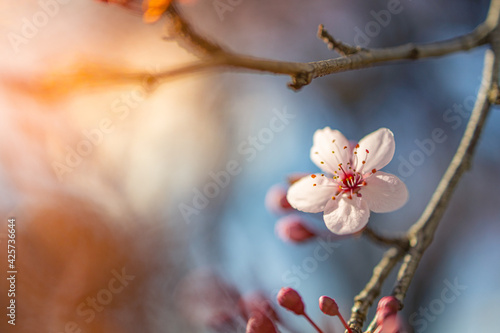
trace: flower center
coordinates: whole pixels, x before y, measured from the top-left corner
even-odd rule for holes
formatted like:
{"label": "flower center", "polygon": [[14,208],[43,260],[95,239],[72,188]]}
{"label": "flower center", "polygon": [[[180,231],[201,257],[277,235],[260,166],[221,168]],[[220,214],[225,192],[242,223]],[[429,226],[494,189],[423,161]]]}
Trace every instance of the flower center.
{"label": "flower center", "polygon": [[[333,179],[337,182],[338,186],[336,196],[340,195],[345,193],[349,199],[352,199],[353,195],[358,195],[356,196],[361,197],[361,193],[359,193],[362,187],[367,185],[366,181],[365,181],[363,176],[360,172],[352,171],[350,166],[347,171],[343,168],[342,164],[339,164],[339,171],[341,172],[336,172],[336,175],[333,176]],[[333,200],[336,197],[332,197]]]}
{"label": "flower center", "polygon": [[[363,171],[369,154],[369,150],[365,148],[365,158],[361,160],[361,164],[358,163],[358,149],[361,146],[357,143],[353,150],[353,155],[345,167],[344,168],[343,163],[338,164],[338,171],[334,171],[333,180],[336,181],[337,185],[319,185],[322,186],[330,186],[337,187],[335,194],[331,199],[336,201],[336,197],[343,194],[346,194],[348,199],[352,199],[354,194],[358,197],[363,196],[359,192],[363,187],[367,185],[366,179],[378,170],[374,169],[367,173]],[[333,139],[332,143],[337,150],[339,150],[339,148]],[[343,149],[347,149],[348,147],[344,145]],[[310,177],[317,178],[314,174]],[[334,149],[330,153],[335,154]],[[314,183],[313,186],[317,186],[319,184]],[[319,163],[325,164],[324,160]],[[319,152],[315,152],[315,154],[320,154]],[[358,166],[358,170],[356,170],[356,165]],[[322,174],[320,175],[323,177],[326,175]]]}

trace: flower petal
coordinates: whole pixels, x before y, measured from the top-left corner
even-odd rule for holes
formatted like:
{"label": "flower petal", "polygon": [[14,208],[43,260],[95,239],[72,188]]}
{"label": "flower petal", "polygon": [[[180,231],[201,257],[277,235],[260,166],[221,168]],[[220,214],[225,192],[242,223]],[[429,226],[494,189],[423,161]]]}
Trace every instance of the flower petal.
{"label": "flower petal", "polygon": [[313,138],[313,145],[311,149],[310,156],[311,160],[322,170],[332,174],[338,170],[338,166],[340,163],[347,164],[350,160],[351,154],[350,143],[340,131],[327,127],[316,131]]}
{"label": "flower petal", "polygon": [[[380,128],[380,129],[369,134],[359,141],[358,156],[356,165],[356,169],[361,172],[361,170],[371,171],[373,169],[380,170],[392,160],[395,150],[394,134],[388,128]],[[367,149],[370,153],[365,153]],[[365,164],[361,163],[366,160]]]}
{"label": "flower petal", "polygon": [[293,208],[310,213],[315,213],[323,211],[328,200],[331,200],[332,195],[335,193],[337,187],[333,180],[321,174],[315,174],[304,177],[290,186],[287,195],[287,200]]}
{"label": "flower petal", "polygon": [[324,219],[326,225],[333,233],[341,235],[355,233],[365,227],[368,221],[370,214],[368,206],[364,198],[355,197],[349,200],[346,196],[342,196],[337,199],[328,201],[325,208]]}
{"label": "flower petal", "polygon": [[408,201],[408,191],[405,184],[396,176],[391,174],[379,171],[375,174],[365,179],[367,185],[360,190],[361,195],[366,201],[370,210],[377,213],[391,212],[400,208]]}

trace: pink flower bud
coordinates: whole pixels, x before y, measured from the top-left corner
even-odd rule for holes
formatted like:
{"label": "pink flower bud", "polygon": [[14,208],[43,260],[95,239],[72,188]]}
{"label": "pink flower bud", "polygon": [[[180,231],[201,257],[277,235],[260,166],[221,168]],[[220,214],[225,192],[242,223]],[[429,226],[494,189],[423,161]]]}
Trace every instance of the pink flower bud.
{"label": "pink flower bud", "polygon": [[276,333],[278,332],[275,326],[271,320],[266,316],[260,313],[255,313],[249,320],[247,324],[246,331],[246,333]]}
{"label": "pink flower bud", "polygon": [[319,299],[319,306],[322,312],[326,314],[331,316],[335,316],[339,315],[339,308],[335,300],[327,296],[321,296]]}
{"label": "pink flower bud", "polygon": [[285,288],[281,288],[277,296],[277,300],[280,305],[288,310],[293,312],[298,315],[305,315],[305,307],[300,295],[292,288],[287,287]]}
{"label": "pink flower bud", "polygon": [[317,236],[317,235],[314,231],[310,230],[305,221],[298,215],[289,215],[279,219],[275,227],[276,232],[281,239],[288,242],[296,243],[300,243],[311,239]]}
{"label": "pink flower bud", "polygon": [[381,299],[378,304],[377,309],[376,316],[378,328],[375,332],[380,333],[396,333],[400,331],[400,323],[397,317],[397,313],[400,307],[400,303],[395,297],[391,296],[386,296]]}
{"label": "pink flower bud", "polygon": [[267,192],[265,200],[265,204],[268,210],[276,214],[283,214],[294,210],[289,203],[286,197],[287,193],[287,189],[278,184],[271,187]]}
{"label": "pink flower bud", "polygon": [[391,311],[392,313],[396,313],[399,311],[400,305],[399,301],[393,296],[384,296],[379,302],[377,307],[377,311],[381,310],[382,309],[387,309]]}

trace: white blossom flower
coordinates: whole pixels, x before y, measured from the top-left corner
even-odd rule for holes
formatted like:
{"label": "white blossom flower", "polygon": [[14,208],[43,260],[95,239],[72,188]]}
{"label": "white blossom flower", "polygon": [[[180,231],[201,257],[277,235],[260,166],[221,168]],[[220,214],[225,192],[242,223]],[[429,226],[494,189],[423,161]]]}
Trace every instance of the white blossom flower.
{"label": "white blossom flower", "polygon": [[404,183],[395,175],[379,171],[392,160],[395,150],[394,134],[388,129],[382,128],[366,136],[357,144],[350,143],[340,131],[327,128],[315,131],[310,157],[312,161],[325,173],[316,173],[302,178],[291,186],[288,191],[287,198],[292,207],[301,211],[312,213],[324,212],[324,219],[326,226],[335,234],[348,234],[357,232],[364,228],[368,221],[371,211],[378,213],[390,212],[401,208],[406,202],[408,198],[408,192]]}

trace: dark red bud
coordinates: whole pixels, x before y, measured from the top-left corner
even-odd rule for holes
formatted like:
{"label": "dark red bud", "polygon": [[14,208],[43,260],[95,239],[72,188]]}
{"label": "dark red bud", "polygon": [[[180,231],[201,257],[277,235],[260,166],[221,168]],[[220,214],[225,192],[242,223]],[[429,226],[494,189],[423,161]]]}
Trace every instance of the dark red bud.
{"label": "dark red bud", "polygon": [[277,300],[280,305],[288,310],[293,312],[298,315],[304,315],[305,306],[298,292],[291,288],[287,287],[286,288],[282,288],[279,292],[277,296]]}
{"label": "dark red bud", "polygon": [[339,308],[335,300],[327,296],[321,296],[319,299],[319,306],[322,312],[326,314],[331,316],[335,316],[339,315]]}

